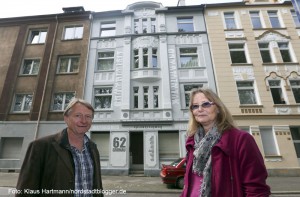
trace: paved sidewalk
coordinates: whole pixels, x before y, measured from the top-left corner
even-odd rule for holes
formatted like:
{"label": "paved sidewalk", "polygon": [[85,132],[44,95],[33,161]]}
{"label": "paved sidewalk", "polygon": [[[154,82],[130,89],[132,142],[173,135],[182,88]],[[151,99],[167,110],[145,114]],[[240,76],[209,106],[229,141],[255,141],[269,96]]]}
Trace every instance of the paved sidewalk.
{"label": "paved sidewalk", "polygon": [[[181,190],[174,187],[163,184],[160,177],[155,177],[133,176],[102,176],[103,182],[103,186],[105,190],[119,190],[117,191],[125,190],[127,194],[134,193],[155,193],[159,194],[167,193],[174,194],[174,196],[179,196]],[[294,194],[290,196],[300,196],[300,177],[269,177],[267,181],[271,188],[272,193],[277,194],[278,197],[280,193],[290,194]],[[0,173],[0,195],[13,196],[11,195],[7,195],[8,191],[8,188],[14,188],[16,184],[18,176],[18,173]]]}

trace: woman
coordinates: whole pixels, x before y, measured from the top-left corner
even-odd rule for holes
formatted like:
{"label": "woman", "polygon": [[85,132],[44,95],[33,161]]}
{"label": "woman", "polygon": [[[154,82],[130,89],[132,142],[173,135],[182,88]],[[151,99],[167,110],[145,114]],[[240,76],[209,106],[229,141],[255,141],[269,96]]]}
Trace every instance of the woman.
{"label": "woman", "polygon": [[216,94],[212,90],[206,89],[193,89],[190,96],[190,118],[188,126],[186,146],[187,154],[187,160],[185,178],[185,185],[181,196],[184,197],[240,197],[245,196],[266,197],[270,195],[270,188],[266,183],[267,173],[262,156],[252,136],[246,132],[240,130],[236,127],[229,111]]}

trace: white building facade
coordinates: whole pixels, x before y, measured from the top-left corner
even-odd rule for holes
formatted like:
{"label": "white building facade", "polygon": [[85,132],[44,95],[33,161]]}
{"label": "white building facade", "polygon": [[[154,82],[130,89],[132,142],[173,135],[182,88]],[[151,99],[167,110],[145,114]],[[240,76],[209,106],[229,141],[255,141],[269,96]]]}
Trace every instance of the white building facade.
{"label": "white building facade", "polygon": [[92,103],[96,111],[90,134],[92,140],[96,142],[100,151],[103,174],[129,174],[135,171],[143,171],[145,175],[158,175],[161,165],[185,156],[185,138],[187,123],[189,116],[188,112],[189,94],[190,90],[195,87],[209,87],[216,90],[203,12],[203,6],[182,6],[165,8],[161,3],[149,2],[138,2],[127,6],[126,10],[95,13],[93,15],[90,46],[86,79],[85,99]]}

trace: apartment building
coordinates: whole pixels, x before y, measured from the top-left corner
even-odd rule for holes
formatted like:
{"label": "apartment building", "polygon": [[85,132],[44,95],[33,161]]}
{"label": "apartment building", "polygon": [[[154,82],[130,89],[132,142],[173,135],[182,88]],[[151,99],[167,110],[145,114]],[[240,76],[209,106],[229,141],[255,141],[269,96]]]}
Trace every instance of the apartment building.
{"label": "apartment building", "polygon": [[75,96],[79,97],[83,97],[85,84],[86,68],[90,31],[90,12],[85,11],[83,7],[75,7],[73,8],[64,8],[62,14],[9,18],[0,19],[0,38],[1,42],[0,49],[1,53],[0,58],[0,157],[0,170],[16,170],[20,169],[28,144],[33,140],[42,136],[54,133],[66,126],[62,121],[64,108],[71,98]]}
{"label": "apartment building", "polygon": [[138,2],[127,6],[125,10],[94,13],[92,25],[85,93],[85,98],[93,104],[96,110],[94,121],[90,134],[92,139],[96,142],[100,150],[102,169],[104,173],[113,174],[128,174],[134,171],[143,171],[147,175],[158,175],[162,163],[169,163],[180,157],[185,156],[185,137],[188,115],[189,91],[195,87],[210,87],[215,90],[215,84],[203,12],[204,6],[192,6],[164,7],[161,3],[151,2]]}
{"label": "apartment building", "polygon": [[239,126],[253,135],[261,151],[270,174],[278,175],[299,173],[300,157],[300,39],[300,24],[290,1],[279,2],[272,0],[246,0],[236,3],[226,3],[188,6],[182,4],[175,7],[165,7],[159,2],[139,2],[128,5],[124,10],[118,10],[102,12],[87,12],[82,7],[64,8],[64,13],[49,15],[0,19],[0,49],[2,53],[0,59],[0,170],[19,170],[29,142],[35,139],[55,132],[65,127],[62,112],[72,96],[83,98],[93,104],[96,111],[92,126],[88,134],[100,149],[102,174],[121,174],[126,175],[139,171],[147,175],[158,175],[161,165],[185,156],[185,134],[189,117],[188,108],[190,89],[197,87],[208,87],[217,92],[230,110]]}
{"label": "apartment building", "polygon": [[217,92],[229,108],[240,127],[250,132],[254,137],[265,159],[266,165],[270,172],[275,174],[282,172],[278,169],[290,169],[299,168],[300,162],[300,70],[299,62],[300,58],[300,24],[295,11],[290,1],[279,2],[274,0],[246,0],[240,3],[206,4],[205,16],[217,87]]}

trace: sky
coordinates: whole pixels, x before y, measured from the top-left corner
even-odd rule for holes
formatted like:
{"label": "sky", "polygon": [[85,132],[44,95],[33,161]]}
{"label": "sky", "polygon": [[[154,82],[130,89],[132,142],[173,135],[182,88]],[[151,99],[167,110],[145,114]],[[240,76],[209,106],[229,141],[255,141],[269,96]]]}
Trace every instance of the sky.
{"label": "sky", "polygon": [[[25,16],[42,15],[63,13],[62,8],[66,7],[70,7],[83,6],[86,11],[92,11],[97,12],[115,10],[122,10],[126,9],[127,5],[141,1],[139,0],[1,0],[0,5],[0,18],[5,18]],[[216,3],[237,2],[241,2],[244,0],[185,0],[186,5],[192,5],[207,4]],[[178,0],[146,0],[149,1],[160,2],[164,7],[171,6],[177,6]]]}

